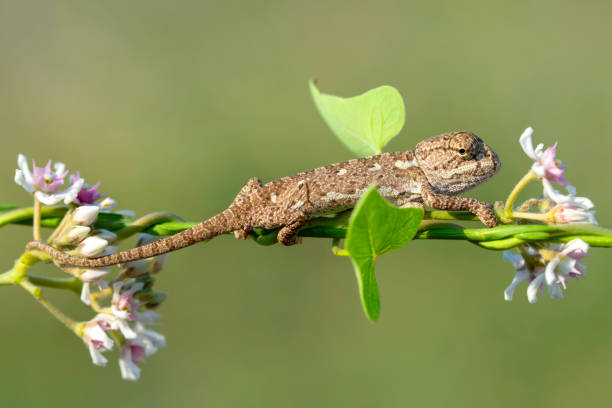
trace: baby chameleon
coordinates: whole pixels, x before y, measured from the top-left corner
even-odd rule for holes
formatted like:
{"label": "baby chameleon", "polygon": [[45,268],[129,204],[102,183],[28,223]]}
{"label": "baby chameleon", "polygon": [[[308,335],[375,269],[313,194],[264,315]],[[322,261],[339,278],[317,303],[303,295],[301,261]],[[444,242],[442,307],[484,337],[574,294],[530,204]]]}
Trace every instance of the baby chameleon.
{"label": "baby chameleon", "polygon": [[441,210],[467,210],[478,216],[487,227],[497,226],[497,219],[490,204],[469,198],[455,196],[482,183],[496,174],[501,164],[496,154],[477,136],[468,132],[459,131],[435,136],[420,142],[414,150],[382,154],[330,165],[276,180],[264,185],[256,178],[252,178],[240,191],[229,208],[192,228],[149,244],[99,258],[86,258],[69,255],[41,242],[35,241],[29,243],[25,249],[44,251],[60,263],[83,267],[102,267],[151,257],[179,249],[233,231],[237,238],[247,238],[251,228],[279,229],[278,241],[285,245],[297,244],[297,232],[309,219],[337,213],[354,207],[360,197],[370,184],[376,183],[379,193],[391,203],[400,207],[415,207],[424,209],[424,205]]}

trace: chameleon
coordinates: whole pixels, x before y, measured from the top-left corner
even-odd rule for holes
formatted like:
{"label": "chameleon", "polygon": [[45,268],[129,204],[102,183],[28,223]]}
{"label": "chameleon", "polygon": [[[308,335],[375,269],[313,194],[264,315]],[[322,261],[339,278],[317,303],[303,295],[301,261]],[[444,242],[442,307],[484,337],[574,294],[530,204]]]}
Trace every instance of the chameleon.
{"label": "chameleon", "polygon": [[238,238],[246,239],[252,228],[279,229],[277,239],[281,244],[289,246],[298,243],[298,231],[311,219],[323,216],[331,216],[354,207],[363,193],[375,182],[379,193],[390,203],[401,208],[412,207],[424,209],[426,205],[435,209],[473,212],[487,227],[497,226],[497,218],[490,204],[470,198],[456,196],[492,178],[499,171],[501,163],[496,153],[475,134],[464,131],[456,131],[431,137],[417,144],[416,149],[400,152],[391,152],[329,165],[279,179],[263,185],[259,179],[253,177],[245,184],[227,209],[187,230],[145,245],[98,258],[88,258],[70,255],[38,241],[27,243],[26,250],[41,250],[53,257],[56,262],[81,267],[95,268],[148,258],[180,249],[231,232]]}

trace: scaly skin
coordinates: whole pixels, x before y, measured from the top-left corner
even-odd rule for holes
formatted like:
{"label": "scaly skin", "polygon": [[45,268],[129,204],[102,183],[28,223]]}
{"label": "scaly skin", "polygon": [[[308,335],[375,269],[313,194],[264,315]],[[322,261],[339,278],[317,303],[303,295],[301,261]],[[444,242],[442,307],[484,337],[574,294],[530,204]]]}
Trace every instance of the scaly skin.
{"label": "scaly skin", "polygon": [[416,207],[424,209],[425,205],[436,209],[449,210],[466,210],[476,214],[487,227],[497,226],[497,219],[490,204],[469,198],[455,196],[482,183],[496,174],[501,164],[496,154],[477,136],[468,132],[452,132],[432,137],[418,144],[415,150],[383,154],[330,165],[276,180],[265,185],[253,177],[240,191],[228,209],[188,230],[146,245],[103,257],[93,259],[71,256],[41,242],[33,241],[26,246],[27,250],[41,250],[52,256],[57,262],[82,267],[102,267],[151,257],[179,249],[234,231],[237,238],[246,238],[251,228],[280,229],[277,240],[286,246],[297,243],[297,232],[309,219],[342,211],[353,208],[368,186],[375,182],[379,193],[393,204],[402,207]]}

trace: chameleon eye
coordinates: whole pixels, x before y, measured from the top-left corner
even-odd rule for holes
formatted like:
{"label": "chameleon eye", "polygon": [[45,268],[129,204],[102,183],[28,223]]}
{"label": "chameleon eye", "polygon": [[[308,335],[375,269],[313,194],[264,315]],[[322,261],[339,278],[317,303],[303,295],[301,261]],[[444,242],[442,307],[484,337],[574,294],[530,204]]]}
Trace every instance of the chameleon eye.
{"label": "chameleon eye", "polygon": [[466,152],[467,151],[463,148],[462,148],[460,149],[459,150],[459,154],[464,155]]}

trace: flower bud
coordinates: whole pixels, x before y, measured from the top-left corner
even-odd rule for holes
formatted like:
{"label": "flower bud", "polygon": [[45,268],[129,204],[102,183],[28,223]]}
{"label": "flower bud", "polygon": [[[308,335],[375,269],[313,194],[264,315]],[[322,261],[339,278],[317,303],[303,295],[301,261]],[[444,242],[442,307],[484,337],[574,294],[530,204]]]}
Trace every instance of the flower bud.
{"label": "flower bud", "polygon": [[100,209],[96,206],[81,206],[76,209],[72,215],[72,222],[77,225],[86,226],[93,224],[96,220]]}
{"label": "flower bud", "polygon": [[136,279],[137,284],[138,283],[142,283],[143,285],[142,291],[147,291],[151,290],[155,281],[155,278],[149,274],[144,274]]}
{"label": "flower bud", "polygon": [[149,272],[153,271],[155,264],[155,260],[151,259],[142,259],[126,263],[123,269],[123,273],[127,276],[133,278],[139,277]]}
{"label": "flower bud", "polygon": [[110,269],[107,267],[102,267],[104,268],[86,269],[83,270],[79,277],[83,282],[95,282],[106,277],[110,273]]}
{"label": "flower bud", "polygon": [[111,212],[114,208],[115,207],[117,202],[111,198],[109,197],[105,197],[99,204],[100,209],[103,211],[107,212]]}
{"label": "flower bud", "polygon": [[54,243],[58,245],[75,245],[85,239],[88,235],[91,230],[88,226],[75,225],[70,227],[67,231],[55,239],[54,238]]}
{"label": "flower bud", "polygon": [[117,234],[105,229],[97,229],[99,230],[94,230],[91,235],[94,236],[101,238],[105,240],[110,243],[112,243],[117,238]]}
{"label": "flower bud", "polygon": [[77,250],[82,256],[87,257],[95,257],[101,255],[104,251],[108,245],[107,241],[98,237],[91,236],[82,241]]}
{"label": "flower bud", "polygon": [[152,273],[156,274],[157,273],[163,268],[166,262],[169,255],[169,253],[167,253],[158,256],[154,258],[154,263]]}
{"label": "flower bud", "polygon": [[558,223],[586,223],[597,224],[594,215],[594,211],[585,210],[585,209],[573,206],[559,205],[554,211],[555,222]]}
{"label": "flower bud", "polygon": [[154,309],[156,308],[164,302],[168,295],[168,293],[164,292],[154,292],[153,297],[146,303],[145,308],[148,309]]}

